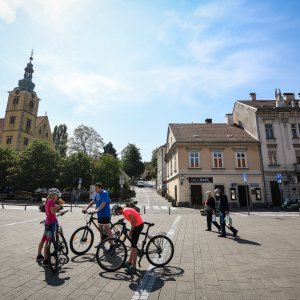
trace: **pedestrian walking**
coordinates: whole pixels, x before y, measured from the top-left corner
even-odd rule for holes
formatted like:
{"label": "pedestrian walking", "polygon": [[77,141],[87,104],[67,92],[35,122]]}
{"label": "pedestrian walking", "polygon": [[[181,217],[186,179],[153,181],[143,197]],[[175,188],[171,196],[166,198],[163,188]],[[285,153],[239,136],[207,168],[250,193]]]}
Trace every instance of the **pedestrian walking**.
{"label": "pedestrian walking", "polygon": [[206,193],[205,208],[207,215],[207,227],[206,231],[211,231],[211,224],[214,224],[217,228],[220,233],[221,227],[218,223],[217,223],[215,214],[216,212],[215,200],[213,196],[212,195],[211,191],[207,191]]}
{"label": "pedestrian walking", "polygon": [[[220,218],[221,232],[219,236],[220,237],[226,237],[226,225],[225,218],[229,213],[229,207],[228,200],[227,196],[223,193],[222,193],[220,189],[216,189],[214,192],[216,199],[220,200],[219,201],[219,210]],[[236,237],[238,230],[236,230],[233,226],[229,226],[231,227],[227,227],[233,232],[233,236]]]}

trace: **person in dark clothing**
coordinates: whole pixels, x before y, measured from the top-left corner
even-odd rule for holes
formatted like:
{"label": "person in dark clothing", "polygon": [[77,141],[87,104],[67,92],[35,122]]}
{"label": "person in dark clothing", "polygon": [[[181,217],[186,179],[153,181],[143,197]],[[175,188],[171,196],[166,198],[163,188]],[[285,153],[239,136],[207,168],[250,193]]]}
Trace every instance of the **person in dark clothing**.
{"label": "person in dark clothing", "polygon": [[[214,192],[216,198],[219,199],[219,212],[220,216],[221,234],[220,233],[219,237],[226,237],[226,227],[225,218],[226,216],[229,212],[229,207],[228,200],[226,195],[222,193],[220,189],[216,189]],[[231,227],[227,227],[232,231],[234,237],[236,237],[238,230],[236,230],[232,225]]]}
{"label": "person in dark clothing", "polygon": [[207,191],[206,193],[207,197],[205,201],[205,205],[207,216],[207,227],[206,231],[211,231],[211,223],[213,223],[217,228],[220,233],[221,227],[216,221],[212,221],[212,217],[215,213],[216,208],[215,205],[215,200],[210,191]]}

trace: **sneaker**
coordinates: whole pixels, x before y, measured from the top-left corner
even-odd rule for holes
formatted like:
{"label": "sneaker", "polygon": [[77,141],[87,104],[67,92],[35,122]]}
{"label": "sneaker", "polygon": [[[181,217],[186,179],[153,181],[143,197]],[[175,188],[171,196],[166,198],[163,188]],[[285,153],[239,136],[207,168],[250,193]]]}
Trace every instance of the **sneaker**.
{"label": "sneaker", "polygon": [[38,255],[36,258],[36,262],[38,262],[44,260],[44,256],[42,255]]}
{"label": "sneaker", "polygon": [[132,266],[131,263],[127,262],[125,262],[123,266],[122,267],[122,268],[126,268],[127,269],[131,267]]}
{"label": "sneaker", "polygon": [[49,261],[47,260],[43,260],[42,266],[49,266]]}
{"label": "sneaker", "polygon": [[235,230],[234,234],[233,232],[233,237],[236,237],[237,236],[238,230]]}
{"label": "sneaker", "polygon": [[130,274],[135,274],[136,272],[136,267],[132,266],[128,267],[130,268],[125,269],[125,273]]}
{"label": "sneaker", "polygon": [[217,236],[220,237],[226,238],[226,235],[221,234],[219,235]]}
{"label": "sneaker", "polygon": [[211,229],[207,229],[204,231],[211,231]]}

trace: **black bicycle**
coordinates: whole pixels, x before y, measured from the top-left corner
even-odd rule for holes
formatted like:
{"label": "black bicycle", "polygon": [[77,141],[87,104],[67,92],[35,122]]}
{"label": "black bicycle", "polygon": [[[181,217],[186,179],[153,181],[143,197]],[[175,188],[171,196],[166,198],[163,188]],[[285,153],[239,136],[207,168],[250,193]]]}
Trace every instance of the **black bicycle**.
{"label": "black bicycle", "polygon": [[[92,246],[94,241],[94,234],[92,229],[90,228],[92,223],[94,225],[98,232],[100,232],[98,225],[99,224],[95,222],[96,220],[97,222],[98,218],[93,216],[95,215],[91,212],[86,212],[86,225],[75,230],[71,236],[70,241],[70,247],[72,252],[77,255],[82,255],[88,252]],[[110,221],[111,229],[112,233],[114,237],[118,237],[120,234],[122,230],[121,225],[118,223],[112,224]],[[105,233],[102,233],[102,239],[104,240],[107,236]],[[125,239],[125,236],[121,236],[120,239]]]}
{"label": "black bicycle", "polygon": [[[60,256],[63,255],[68,259],[68,245],[64,236],[62,226],[58,224],[54,232],[53,233],[53,238],[48,244],[48,257],[50,269],[53,273],[56,273],[59,268],[60,260]],[[57,216],[58,217],[64,215],[68,210],[60,212]],[[46,222],[42,221],[41,224]]]}
{"label": "black bicycle", "polygon": [[[108,238],[101,242],[97,250],[96,255],[97,261],[100,267],[107,271],[114,271],[118,270],[123,266],[127,259],[128,253],[123,237],[127,238],[131,243],[131,238],[129,235],[129,229],[127,228],[123,218],[116,223],[121,226],[121,231],[117,233],[117,237]],[[149,235],[149,231],[150,227],[154,226],[154,223],[143,222],[147,227],[146,232],[142,232],[141,234],[144,238],[141,243],[137,245],[137,254],[139,258],[138,263],[139,267],[142,258],[145,254],[149,263],[155,266],[160,267],[164,266],[170,262],[174,254],[174,247],[171,239],[167,237],[165,233],[161,233],[154,235]],[[114,245],[113,250],[109,250],[112,244]]]}

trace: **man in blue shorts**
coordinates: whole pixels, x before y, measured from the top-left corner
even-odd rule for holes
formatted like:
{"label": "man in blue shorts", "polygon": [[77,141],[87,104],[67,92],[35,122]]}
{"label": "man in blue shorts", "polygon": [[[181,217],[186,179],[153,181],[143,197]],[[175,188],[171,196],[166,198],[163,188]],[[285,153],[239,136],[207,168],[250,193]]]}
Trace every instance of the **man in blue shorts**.
{"label": "man in blue shorts", "polygon": [[[106,234],[107,232],[108,237],[113,237],[111,232],[110,225],[110,200],[109,195],[107,191],[103,189],[103,187],[101,183],[96,183],[95,185],[95,189],[96,193],[94,198],[87,206],[83,211],[84,214],[87,210],[87,209],[96,204],[96,207],[93,213],[97,213],[99,227],[100,235],[100,240],[101,240],[104,227],[105,229]],[[97,244],[96,248],[99,246]]]}

